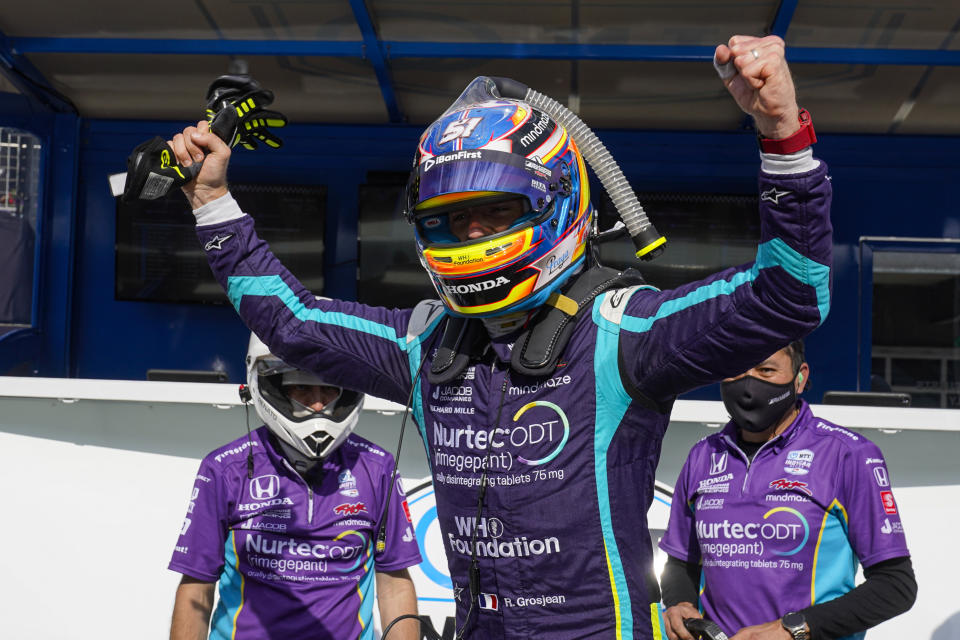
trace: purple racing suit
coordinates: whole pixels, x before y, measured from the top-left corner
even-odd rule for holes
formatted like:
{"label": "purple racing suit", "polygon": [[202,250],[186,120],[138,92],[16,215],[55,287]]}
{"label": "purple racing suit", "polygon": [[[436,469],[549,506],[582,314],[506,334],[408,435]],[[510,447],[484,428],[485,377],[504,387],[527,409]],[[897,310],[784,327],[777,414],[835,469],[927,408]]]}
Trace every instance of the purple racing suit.
{"label": "purple racing suit", "polygon": [[[714,620],[731,636],[743,627],[770,622],[785,614],[836,598],[853,589],[858,560],[865,568],[887,559],[909,556],[886,465],[879,448],[863,436],[813,416],[807,403],[801,401],[799,415],[785,432],[761,446],[750,463],[736,443],[737,428],[731,421],[721,432],[703,439],[692,448],[676,484],[668,529],[659,546],[668,554],[689,563],[702,562],[702,590],[700,601],[705,617]],[[863,638],[863,632],[850,638]]]}
{"label": "purple racing suit", "polygon": [[[393,456],[353,434],[323,462],[323,476],[309,485],[283,457],[263,426],[254,431],[250,439],[242,437],[209,453],[200,464],[181,533],[168,568],[199,580],[219,583],[219,602],[212,616],[210,638],[216,640],[273,638],[374,639],[372,620],[374,571],[395,571],[418,564],[421,559],[398,477],[387,520],[385,551],[375,554],[376,534],[393,471]],[[253,452],[253,474],[248,474],[248,453]]]}
{"label": "purple racing suit", "polygon": [[[425,445],[435,484],[438,517],[457,603],[457,626],[468,620],[469,638],[664,638],[646,514],[651,503],[661,443],[675,398],[680,393],[741,372],[792,340],[807,334],[822,322],[829,308],[831,251],[830,186],[824,165],[789,175],[760,174],[762,236],[756,261],[665,292],[645,285],[605,291],[578,320],[553,376],[536,379],[510,371],[510,350],[516,335],[501,336],[452,383],[433,385],[427,377],[448,314],[438,301],[425,301],[407,310],[377,308],[351,302],[315,298],[275,258],[230,197],[224,197],[197,210],[198,235],[215,274],[245,322],[283,361],[317,372],[329,381],[404,404],[412,391],[412,413]],[[478,596],[471,599],[468,576],[473,549],[478,563]],[[485,467],[489,478],[481,517],[477,519],[480,480]]]}

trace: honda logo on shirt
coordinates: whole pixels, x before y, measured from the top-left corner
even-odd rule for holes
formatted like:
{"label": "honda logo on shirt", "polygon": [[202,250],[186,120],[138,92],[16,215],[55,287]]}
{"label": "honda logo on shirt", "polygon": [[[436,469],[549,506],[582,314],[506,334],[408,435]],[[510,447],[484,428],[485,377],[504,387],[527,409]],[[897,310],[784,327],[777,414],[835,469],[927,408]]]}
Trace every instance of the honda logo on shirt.
{"label": "honda logo on shirt", "polygon": [[877,483],[879,487],[889,487],[889,481],[887,473],[885,467],[875,467],[873,470]]}
{"label": "honda logo on shirt", "polygon": [[710,475],[717,475],[725,472],[727,465],[727,453],[724,452],[719,454],[715,453],[711,453],[711,462]]}
{"label": "honda logo on shirt", "polygon": [[250,481],[250,486],[249,490],[252,498],[259,501],[270,499],[276,497],[279,492],[279,479],[277,475],[265,475],[254,478]]}

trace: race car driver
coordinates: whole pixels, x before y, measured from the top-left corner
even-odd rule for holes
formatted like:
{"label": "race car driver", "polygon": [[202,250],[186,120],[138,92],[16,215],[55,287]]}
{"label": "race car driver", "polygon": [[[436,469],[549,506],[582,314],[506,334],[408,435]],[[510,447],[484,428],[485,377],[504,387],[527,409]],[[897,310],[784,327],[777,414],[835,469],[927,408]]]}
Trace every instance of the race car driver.
{"label": "race car driver", "polygon": [[240,211],[225,185],[229,149],[200,122],[169,141],[182,165],[207,156],[197,179],[185,186],[212,269],[242,317],[281,358],[336,384],[348,383],[398,403],[410,402],[434,476],[439,521],[457,603],[458,638],[663,638],[663,628],[646,519],[661,442],[677,394],[741,372],[767,354],[816,328],[829,309],[831,249],[830,186],[825,165],[812,156],[810,119],[799,109],[780,38],[735,36],[715,51],[725,84],[739,106],[753,117],[763,138],[759,181],[762,236],[756,261],[668,291],[658,291],[630,272],[612,274],[589,263],[587,245],[594,219],[583,156],[569,132],[541,108],[496,94],[487,78],[478,78],[420,138],[408,192],[407,218],[413,223],[418,250],[440,298],[398,311],[312,296],[256,237],[252,218]]}

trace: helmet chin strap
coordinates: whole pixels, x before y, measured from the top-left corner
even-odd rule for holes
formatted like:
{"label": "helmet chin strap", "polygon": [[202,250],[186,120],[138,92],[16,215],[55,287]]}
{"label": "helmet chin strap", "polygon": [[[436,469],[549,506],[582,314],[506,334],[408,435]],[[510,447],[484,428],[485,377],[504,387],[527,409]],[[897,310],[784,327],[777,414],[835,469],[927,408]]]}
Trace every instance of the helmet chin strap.
{"label": "helmet chin strap", "polygon": [[525,310],[498,316],[481,318],[489,334],[493,337],[498,337],[502,335],[506,335],[520,328],[533,313],[533,310]]}
{"label": "helmet chin strap", "polygon": [[294,448],[280,438],[274,438],[279,445],[282,453],[295,471],[303,477],[312,476],[318,473],[322,468],[323,458],[310,458]]}

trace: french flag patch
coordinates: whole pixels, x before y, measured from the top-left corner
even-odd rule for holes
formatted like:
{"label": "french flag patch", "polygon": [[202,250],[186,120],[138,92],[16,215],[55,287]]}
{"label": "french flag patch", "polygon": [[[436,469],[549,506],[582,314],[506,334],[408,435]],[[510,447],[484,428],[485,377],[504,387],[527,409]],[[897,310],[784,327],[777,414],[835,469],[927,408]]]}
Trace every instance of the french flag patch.
{"label": "french flag patch", "polygon": [[480,609],[497,611],[499,608],[499,599],[496,594],[480,593],[478,597]]}

